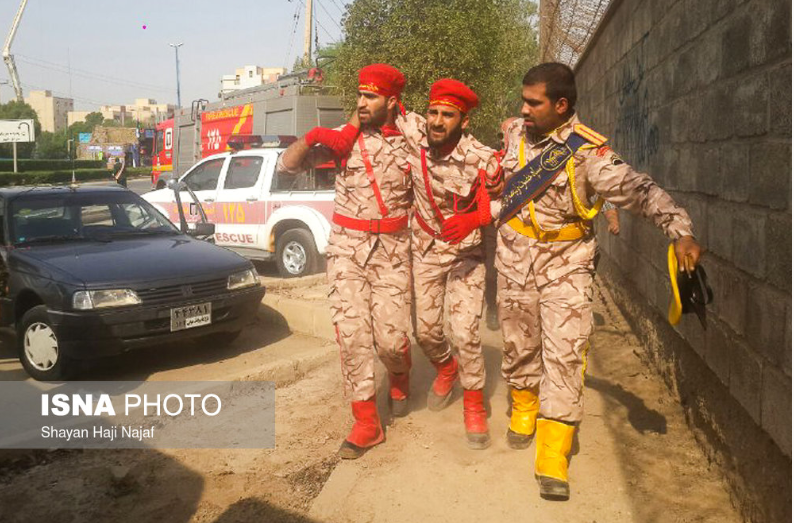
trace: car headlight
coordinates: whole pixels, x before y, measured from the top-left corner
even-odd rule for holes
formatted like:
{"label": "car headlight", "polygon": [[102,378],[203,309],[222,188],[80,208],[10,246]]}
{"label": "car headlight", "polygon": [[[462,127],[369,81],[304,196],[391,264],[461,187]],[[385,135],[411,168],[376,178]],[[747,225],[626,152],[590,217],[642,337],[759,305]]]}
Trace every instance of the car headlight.
{"label": "car headlight", "polygon": [[228,278],[227,288],[230,290],[234,290],[248,287],[257,286],[259,285],[259,279],[255,269],[250,269],[230,275]]}
{"label": "car headlight", "polygon": [[115,289],[111,290],[77,291],[73,297],[73,307],[77,310],[88,310],[102,308],[127,306],[140,304],[141,300],[133,290],[127,289]]}

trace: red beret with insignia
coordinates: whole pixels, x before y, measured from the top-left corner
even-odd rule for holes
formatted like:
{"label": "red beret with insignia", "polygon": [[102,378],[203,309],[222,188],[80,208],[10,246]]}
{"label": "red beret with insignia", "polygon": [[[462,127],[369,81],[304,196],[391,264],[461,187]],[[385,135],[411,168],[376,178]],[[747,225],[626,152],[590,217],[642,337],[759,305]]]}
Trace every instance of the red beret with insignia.
{"label": "red beret with insignia", "polygon": [[470,88],[460,81],[447,78],[436,81],[431,87],[430,92],[430,105],[435,105],[439,104],[448,105],[456,108],[463,113],[467,113],[472,109],[476,108],[479,101],[477,96]]}
{"label": "red beret with insignia", "polygon": [[399,70],[387,64],[376,63],[363,67],[359,72],[359,90],[372,92],[376,94],[388,97],[393,96],[399,97],[405,84],[405,77]]}

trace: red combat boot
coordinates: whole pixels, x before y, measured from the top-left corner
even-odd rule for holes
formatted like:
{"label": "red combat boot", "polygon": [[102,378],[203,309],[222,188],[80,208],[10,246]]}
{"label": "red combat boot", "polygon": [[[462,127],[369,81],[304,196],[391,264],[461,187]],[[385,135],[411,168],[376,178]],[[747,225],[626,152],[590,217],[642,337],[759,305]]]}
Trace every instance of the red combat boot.
{"label": "red combat boot", "polygon": [[389,377],[390,390],[389,395],[389,401],[392,417],[405,417],[408,413],[408,401],[410,386],[410,371],[412,364],[410,341],[406,337],[403,347],[404,352],[402,356],[405,372],[399,374],[390,372]]}
{"label": "red combat boot", "polygon": [[473,449],[484,449],[490,446],[491,442],[488,427],[487,414],[483,404],[483,394],[482,390],[464,390],[463,395],[464,417],[464,421],[467,437],[468,446]]}
{"label": "red combat boot", "polygon": [[389,374],[390,390],[389,396],[392,415],[395,417],[405,417],[408,413],[409,377],[409,371],[401,374]]}
{"label": "red combat boot", "polygon": [[378,414],[375,398],[374,397],[368,400],[352,402],[352,409],[355,420],[352,430],[341,446],[338,453],[342,459],[356,459],[360,457],[370,448],[384,441],[384,434]]}
{"label": "red combat boot", "polygon": [[432,411],[439,411],[445,408],[451,400],[452,396],[452,388],[458,376],[458,360],[452,355],[442,362],[432,362],[437,371],[437,375],[433,383],[428,396],[428,409]]}

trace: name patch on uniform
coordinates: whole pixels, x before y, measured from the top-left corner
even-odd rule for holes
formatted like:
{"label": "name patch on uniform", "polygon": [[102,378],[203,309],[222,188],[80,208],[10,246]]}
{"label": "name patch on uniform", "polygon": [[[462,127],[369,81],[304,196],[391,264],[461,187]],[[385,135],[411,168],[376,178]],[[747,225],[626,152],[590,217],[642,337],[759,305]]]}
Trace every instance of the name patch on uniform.
{"label": "name patch on uniform", "polygon": [[559,144],[555,142],[516,173],[506,184],[502,194],[502,209],[498,220],[503,223],[513,217],[527,203],[540,197],[576,151],[589,142],[585,138],[575,133],[571,133],[565,143]]}

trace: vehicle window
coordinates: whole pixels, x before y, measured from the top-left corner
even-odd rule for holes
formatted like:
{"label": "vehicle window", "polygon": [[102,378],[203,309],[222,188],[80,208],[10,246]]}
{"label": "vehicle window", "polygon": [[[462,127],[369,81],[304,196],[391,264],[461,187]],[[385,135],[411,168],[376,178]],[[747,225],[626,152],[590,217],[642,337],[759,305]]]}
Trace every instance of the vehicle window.
{"label": "vehicle window", "polygon": [[185,177],[186,184],[194,191],[216,189],[220,173],[224,162],[224,158],[218,158],[204,163],[197,166]]}
{"label": "vehicle window", "polygon": [[224,189],[233,189],[253,187],[257,182],[264,158],[257,156],[240,156],[231,158],[224,184]]}
{"label": "vehicle window", "polygon": [[131,227],[138,229],[146,229],[159,228],[161,224],[148,209],[137,203],[130,203],[126,204],[120,204],[119,207]]}
{"label": "vehicle window", "polygon": [[315,179],[315,186],[316,190],[333,190],[335,187],[335,180],[337,169],[335,168],[322,168],[318,167],[314,169],[315,173],[314,177]]}
{"label": "vehicle window", "polygon": [[158,130],[156,133],[156,137],[154,143],[154,148],[153,155],[158,155],[156,154],[164,150],[163,142],[164,134],[162,130]]}
{"label": "vehicle window", "polygon": [[121,192],[87,192],[83,193],[37,195],[24,196],[11,201],[9,209],[9,227],[14,243],[41,241],[106,240],[120,239],[126,235],[155,234],[178,234],[177,229],[149,203],[133,193]]}
{"label": "vehicle window", "polygon": [[335,168],[322,168],[318,167],[313,169],[295,174],[281,173],[276,172],[273,178],[272,191],[310,191],[333,190],[337,171]]}
{"label": "vehicle window", "polygon": [[89,205],[80,208],[81,212],[81,223],[84,225],[97,225],[114,226],[114,221],[109,205]]}
{"label": "vehicle window", "polygon": [[14,209],[12,213],[12,225],[13,229],[12,236],[15,242],[27,241],[31,239],[47,236],[77,236],[77,228],[68,215],[66,207],[63,201],[41,201],[31,200],[20,202],[14,202]]}

